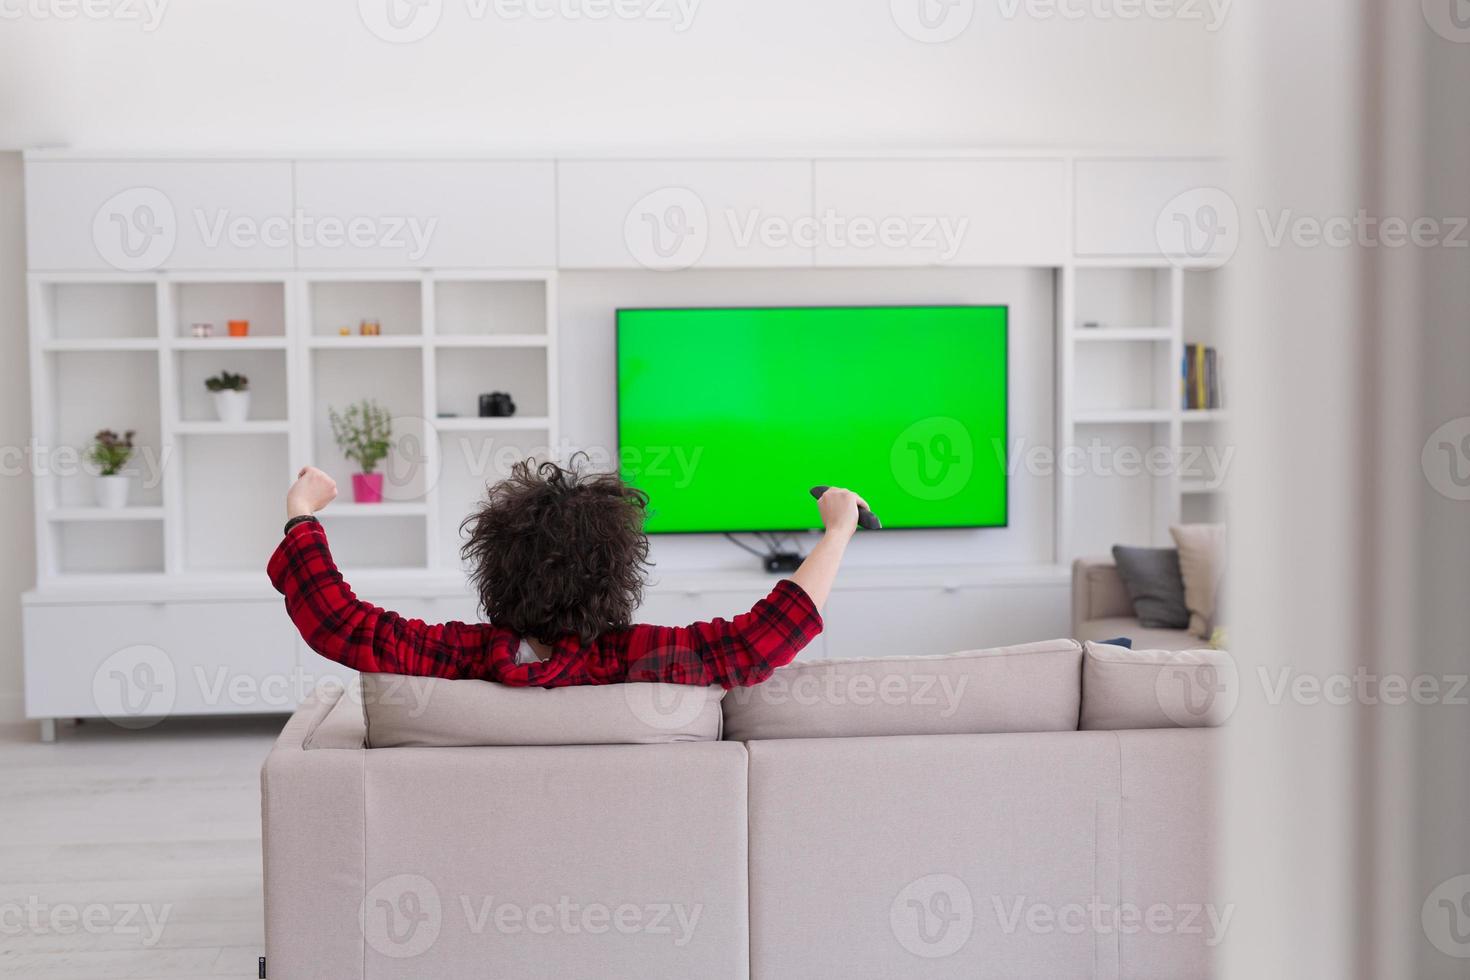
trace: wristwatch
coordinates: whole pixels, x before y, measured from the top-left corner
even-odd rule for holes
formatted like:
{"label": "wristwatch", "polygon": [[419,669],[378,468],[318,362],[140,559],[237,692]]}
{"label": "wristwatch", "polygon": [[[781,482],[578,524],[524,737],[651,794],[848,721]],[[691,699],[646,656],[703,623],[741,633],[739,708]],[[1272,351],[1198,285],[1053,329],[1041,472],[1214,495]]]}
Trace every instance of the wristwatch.
{"label": "wristwatch", "polygon": [[284,534],[289,534],[293,527],[299,524],[307,522],[314,522],[319,523],[318,519],[313,515],[300,515],[289,519],[285,524],[284,529]]}

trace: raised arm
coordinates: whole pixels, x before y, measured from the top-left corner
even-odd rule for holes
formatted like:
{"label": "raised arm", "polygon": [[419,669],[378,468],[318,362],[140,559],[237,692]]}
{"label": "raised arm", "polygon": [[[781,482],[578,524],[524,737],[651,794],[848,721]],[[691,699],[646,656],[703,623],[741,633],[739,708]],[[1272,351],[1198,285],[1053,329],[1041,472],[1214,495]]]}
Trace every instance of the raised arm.
{"label": "raised arm", "polygon": [[625,657],[628,681],[654,681],[729,687],[759,685],[776,669],[789,663],[824,628],[821,615],[848,543],[857,526],[857,507],[863,500],[848,490],[832,487],[820,498],[819,505],[825,530],[823,537],[790,580],[779,581],[771,593],[748,612],[729,620],[717,619],[684,627],[639,627],[630,632]]}
{"label": "raised arm", "polygon": [[420,620],[411,620],[357,598],[333,562],[324,530],[313,515],[336,497],[336,484],[325,473],[312,467],[303,468],[287,496],[288,530],[266,568],[273,586],[284,595],[287,612],[309,646],[323,656],[359,671],[446,677],[466,676],[469,646],[463,633],[472,628],[457,624],[429,625]]}
{"label": "raised arm", "polygon": [[858,506],[867,507],[867,502],[852,491],[832,486],[817,499],[824,530],[823,536],[794,574],[793,579],[811,598],[819,612],[824,607],[849,542],[858,527]]}

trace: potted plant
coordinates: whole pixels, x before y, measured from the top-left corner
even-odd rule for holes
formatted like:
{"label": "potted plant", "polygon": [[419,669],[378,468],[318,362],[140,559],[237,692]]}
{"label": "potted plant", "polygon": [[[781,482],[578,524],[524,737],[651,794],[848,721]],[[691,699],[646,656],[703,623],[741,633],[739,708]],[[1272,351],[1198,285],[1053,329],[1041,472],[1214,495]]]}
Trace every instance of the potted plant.
{"label": "potted plant", "polygon": [[329,407],[329,415],[334,437],[344,456],[358,464],[362,472],[352,474],[353,500],[359,503],[378,503],[382,501],[383,475],[375,471],[378,464],[387,456],[390,449],[392,433],[391,417],[388,411],[374,400],[364,400],[351,405],[342,413]]}
{"label": "potted plant", "polygon": [[247,420],[249,413],[250,395],[248,378],[242,374],[237,374],[222,370],[220,374],[206,379],[205,386],[212,393],[216,413],[219,421],[229,423],[240,423]]}
{"label": "potted plant", "polygon": [[130,479],[120,472],[132,456],[134,430],[128,430],[120,437],[111,430],[101,430],[96,435],[87,453],[87,459],[100,470],[95,485],[96,502],[100,508],[117,509],[126,507]]}

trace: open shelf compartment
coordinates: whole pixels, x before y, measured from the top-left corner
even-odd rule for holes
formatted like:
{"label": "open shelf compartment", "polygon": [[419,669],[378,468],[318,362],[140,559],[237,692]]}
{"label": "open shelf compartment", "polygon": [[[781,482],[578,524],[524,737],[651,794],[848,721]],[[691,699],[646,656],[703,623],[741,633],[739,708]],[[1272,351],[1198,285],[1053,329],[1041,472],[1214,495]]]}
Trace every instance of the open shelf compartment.
{"label": "open shelf compartment", "polygon": [[38,313],[42,327],[42,341],[82,342],[122,342],[132,340],[157,340],[159,335],[157,305],[157,286],[151,282],[49,282],[41,284],[35,294],[41,307]]}
{"label": "open shelf compartment", "polygon": [[1076,271],[1076,322],[1071,326],[1081,335],[1108,336],[1108,330],[1131,331],[1168,329],[1173,321],[1173,268],[1128,267],[1124,268],[1081,268]]}
{"label": "open shelf compartment", "polygon": [[510,395],[516,407],[516,415],[506,420],[513,426],[517,416],[546,417],[549,409],[547,351],[543,348],[499,348],[467,349],[436,353],[436,419],[453,425],[456,420],[479,418],[479,396],[501,391]]}
{"label": "open shelf compartment", "polygon": [[88,507],[95,504],[95,469],[84,460],[97,432],[108,428],[120,434],[134,430],[134,453],[122,472],[132,477],[128,499],[129,506],[158,506],[163,500],[163,466],[166,458],[161,433],[157,353],[128,351],[88,352],[54,352],[46,355],[44,385],[50,401],[49,424],[37,427],[53,451],[49,475],[50,491],[42,494],[39,504],[46,508]]}
{"label": "open shelf compartment", "polygon": [[281,434],[238,435],[227,439],[191,434],[180,437],[182,539],[184,572],[245,572],[262,570],[280,535],[282,523],[282,489],[290,476],[287,438]]}
{"label": "open shelf compartment", "polygon": [[[210,327],[208,339],[224,346],[253,338],[284,338],[286,334],[286,289],[284,281],[179,281],[170,283],[174,321],[171,332],[174,338],[194,339],[194,324],[206,324]],[[243,337],[229,336],[229,321],[246,321],[248,333]]]}
{"label": "open shelf compartment", "polygon": [[416,280],[346,280],[315,280],[307,283],[310,334],[314,337],[361,336],[360,329],[364,320],[378,321],[382,337],[415,337],[424,334],[422,284]]}
{"label": "open shelf compartment", "polygon": [[243,375],[248,379],[250,395],[248,421],[285,421],[288,416],[288,387],[286,350],[231,350],[222,347],[218,352],[192,349],[175,352],[174,359],[177,384],[179,420],[185,422],[213,422],[218,419],[213,393],[206,389],[205,381],[225,371]]}
{"label": "open shelf compartment", "polygon": [[464,341],[480,338],[491,340],[523,337],[532,342],[547,337],[547,282],[543,279],[515,280],[445,279],[434,282],[435,332],[439,337]]}

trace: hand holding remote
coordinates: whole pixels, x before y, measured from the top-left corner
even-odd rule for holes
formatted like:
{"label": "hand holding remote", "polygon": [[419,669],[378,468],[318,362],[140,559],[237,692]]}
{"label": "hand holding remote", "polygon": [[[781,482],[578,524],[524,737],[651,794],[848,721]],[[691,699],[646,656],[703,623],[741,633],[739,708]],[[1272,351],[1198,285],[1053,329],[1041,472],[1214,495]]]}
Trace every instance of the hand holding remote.
{"label": "hand holding remote", "polygon": [[[824,525],[828,530],[847,530],[851,534],[851,528],[841,526],[847,521],[852,519],[844,498],[851,497],[856,506],[855,526],[870,530],[881,529],[881,523],[868,507],[863,499],[850,491],[837,487],[833,497],[824,499],[825,495],[834,488],[824,485],[811,487],[810,494],[818,500],[822,513]],[[829,511],[833,512],[829,519]]]}

